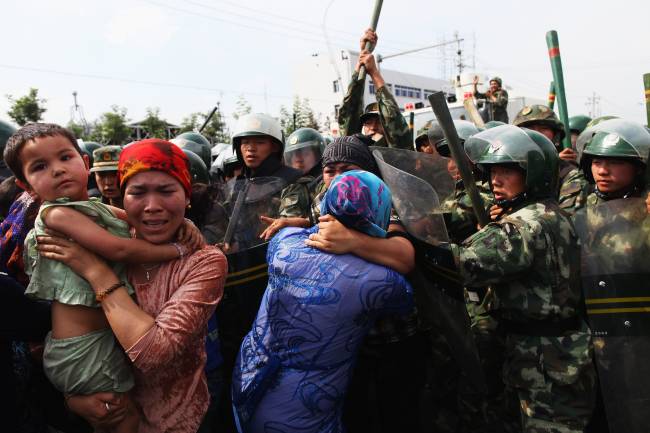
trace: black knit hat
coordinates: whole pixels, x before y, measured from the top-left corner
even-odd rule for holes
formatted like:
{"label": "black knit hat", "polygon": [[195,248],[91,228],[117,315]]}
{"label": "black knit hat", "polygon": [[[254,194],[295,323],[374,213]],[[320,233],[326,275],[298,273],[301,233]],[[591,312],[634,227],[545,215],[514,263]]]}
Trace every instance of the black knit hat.
{"label": "black knit hat", "polygon": [[357,135],[341,137],[337,138],[326,146],[323,153],[322,162],[323,167],[328,165],[342,162],[356,165],[363,170],[371,172],[379,176],[378,168],[374,159],[368,147],[368,143],[372,143],[371,139],[364,141],[365,136],[358,134]]}

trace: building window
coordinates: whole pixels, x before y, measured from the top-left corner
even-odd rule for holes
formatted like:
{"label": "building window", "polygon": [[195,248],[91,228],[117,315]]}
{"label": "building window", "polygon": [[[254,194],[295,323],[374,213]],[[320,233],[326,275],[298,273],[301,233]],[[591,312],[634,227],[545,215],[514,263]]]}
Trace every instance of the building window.
{"label": "building window", "polygon": [[428,99],[428,97],[432,94],[436,92],[437,91],[426,89],[423,90],[424,94],[424,99]]}
{"label": "building window", "polygon": [[399,96],[411,98],[421,99],[422,91],[420,88],[411,87],[407,86],[399,85],[395,85],[395,96]]}
{"label": "building window", "polygon": [[338,104],[334,106],[334,109],[336,118],[338,118],[340,109],[340,105]]}
{"label": "building window", "polygon": [[369,79],[369,93],[371,94],[375,94],[376,92],[375,86],[371,79],[370,81]]}
{"label": "building window", "polygon": [[338,80],[334,80],[333,83],[333,93],[338,93],[340,89],[339,82]]}

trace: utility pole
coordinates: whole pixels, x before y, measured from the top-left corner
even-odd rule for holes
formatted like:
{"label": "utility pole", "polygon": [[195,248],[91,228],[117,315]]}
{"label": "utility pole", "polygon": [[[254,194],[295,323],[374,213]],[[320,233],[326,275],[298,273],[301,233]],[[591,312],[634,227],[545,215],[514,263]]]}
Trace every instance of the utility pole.
{"label": "utility pole", "polygon": [[456,51],[458,61],[457,66],[458,70],[458,74],[459,78],[462,73],[464,66],[465,66],[463,62],[461,43],[464,40],[459,38],[459,34],[458,31],[454,31],[454,40],[456,41],[457,45],[457,53]]}
{"label": "utility pole", "polygon": [[84,135],[90,133],[88,124],[83,113],[82,107],[78,104],[77,97],[78,94],[76,90],[72,92],[73,100],[73,105],[71,108],[71,122],[79,125],[83,127]]}
{"label": "utility pole", "polygon": [[592,92],[592,96],[588,98],[587,97],[587,102],[585,104],[589,109],[589,117],[595,118],[600,116],[600,103],[601,97],[599,96],[594,92]]}

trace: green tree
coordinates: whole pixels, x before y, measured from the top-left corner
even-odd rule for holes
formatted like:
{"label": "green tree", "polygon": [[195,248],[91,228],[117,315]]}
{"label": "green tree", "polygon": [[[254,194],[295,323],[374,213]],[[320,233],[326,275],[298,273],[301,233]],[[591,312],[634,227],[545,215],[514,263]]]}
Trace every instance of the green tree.
{"label": "green tree", "polygon": [[282,105],[280,108],[280,123],[286,137],[292,133],[297,129],[307,127],[319,130],[320,127],[310,106],[307,98],[301,100],[298,96],[294,96],[292,107],[292,112]]}
{"label": "green tree", "polygon": [[140,123],[149,138],[158,138],[167,139],[167,124],[160,116],[160,109],[156,107],[151,109],[151,107],[147,109],[147,117]]}
{"label": "green tree", "polygon": [[11,108],[7,113],[18,125],[22,126],[29,122],[39,122],[42,118],[42,114],[47,110],[42,106],[47,100],[38,97],[38,88],[30,88],[29,93],[22,97],[15,99],[10,95],[5,95],[11,104]]}
{"label": "green tree", "polygon": [[202,113],[197,112],[189,114],[189,116],[184,118],[180,124],[181,128],[178,134],[185,132],[197,131],[201,125],[201,123],[199,118]]}
{"label": "green tree", "polygon": [[94,124],[91,132],[88,137],[91,140],[99,142],[103,144],[121,145],[126,144],[130,137],[132,132],[131,128],[127,126],[128,120],[126,116],[127,111],[126,108],[113,105],[110,112],[104,112]]}
{"label": "green tree", "polygon": [[87,138],[84,127],[72,121],[70,121],[66,126],[74,135],[76,138],[86,140]]}
{"label": "green tree", "polygon": [[242,116],[252,113],[252,107],[248,101],[247,101],[243,95],[240,95],[236,103],[236,107],[233,113],[233,117],[237,120]]}

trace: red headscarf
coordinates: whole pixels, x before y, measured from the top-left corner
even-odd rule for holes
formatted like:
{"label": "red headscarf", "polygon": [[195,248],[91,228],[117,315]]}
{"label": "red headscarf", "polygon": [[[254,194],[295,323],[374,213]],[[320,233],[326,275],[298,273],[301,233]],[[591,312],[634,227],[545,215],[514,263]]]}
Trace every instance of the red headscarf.
{"label": "red headscarf", "polygon": [[152,170],[161,171],[166,173],[178,180],[183,187],[188,197],[191,197],[191,185],[190,164],[188,159],[182,150],[173,143],[160,139],[153,138],[140,141],[131,144],[123,149],[120,156],[118,168],[118,179],[122,192],[123,192],[127,182],[133,176],[139,173]]}

